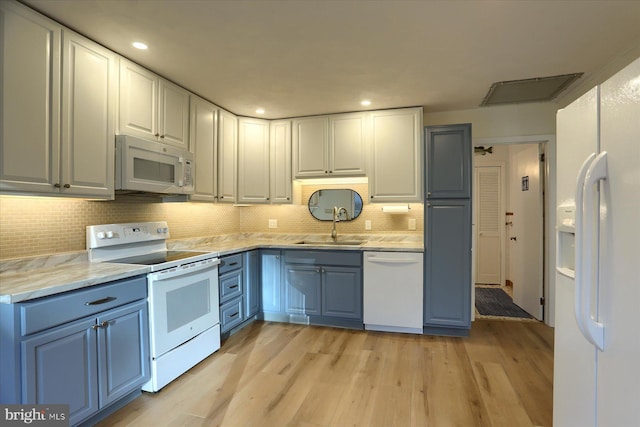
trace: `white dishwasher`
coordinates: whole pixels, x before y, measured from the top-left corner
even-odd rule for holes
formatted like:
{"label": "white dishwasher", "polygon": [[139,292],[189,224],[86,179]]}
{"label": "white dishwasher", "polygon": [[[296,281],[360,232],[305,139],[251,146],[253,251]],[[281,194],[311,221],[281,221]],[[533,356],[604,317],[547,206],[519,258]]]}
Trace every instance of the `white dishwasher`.
{"label": "white dishwasher", "polygon": [[407,252],[364,252],[364,292],[363,305],[365,329],[392,332],[415,333],[422,333],[423,329],[423,254]]}

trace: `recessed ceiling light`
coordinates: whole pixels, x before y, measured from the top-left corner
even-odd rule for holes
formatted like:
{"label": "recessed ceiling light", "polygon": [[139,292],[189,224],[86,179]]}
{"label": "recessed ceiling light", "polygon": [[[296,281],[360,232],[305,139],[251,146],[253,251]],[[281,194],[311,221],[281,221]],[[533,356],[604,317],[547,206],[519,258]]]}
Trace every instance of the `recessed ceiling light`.
{"label": "recessed ceiling light", "polygon": [[362,106],[367,106],[371,105],[371,101],[369,100],[362,100],[361,103]]}
{"label": "recessed ceiling light", "polygon": [[133,47],[134,47],[137,49],[144,50],[148,49],[148,47],[145,43],[139,42],[138,43],[137,41],[132,43]]}
{"label": "recessed ceiling light", "polygon": [[256,113],[261,115],[265,113],[265,110],[261,108],[258,108],[256,111]]}

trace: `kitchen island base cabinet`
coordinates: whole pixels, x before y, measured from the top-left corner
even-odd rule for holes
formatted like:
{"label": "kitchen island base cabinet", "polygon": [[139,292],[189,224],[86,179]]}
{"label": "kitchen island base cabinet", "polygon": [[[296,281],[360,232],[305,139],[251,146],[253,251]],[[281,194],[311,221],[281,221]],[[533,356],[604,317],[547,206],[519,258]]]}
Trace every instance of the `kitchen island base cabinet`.
{"label": "kitchen island base cabinet", "polygon": [[148,315],[146,297],[146,277],[139,277],[45,298],[0,307],[3,325],[1,378],[16,384],[12,389],[2,387],[2,402],[28,404],[69,404],[69,425],[76,425],[86,420],[100,418],[109,407],[140,393],[141,385],[149,379],[149,354]]}

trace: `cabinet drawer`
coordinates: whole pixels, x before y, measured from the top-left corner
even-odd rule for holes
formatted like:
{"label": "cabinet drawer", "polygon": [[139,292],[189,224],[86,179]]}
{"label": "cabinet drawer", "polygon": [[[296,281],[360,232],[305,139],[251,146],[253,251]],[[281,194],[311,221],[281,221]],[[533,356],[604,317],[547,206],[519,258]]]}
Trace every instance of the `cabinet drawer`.
{"label": "cabinet drawer", "polygon": [[285,261],[287,263],[291,263],[311,265],[324,265],[347,266],[361,267],[362,263],[362,252],[338,251],[318,251],[296,250],[284,251]]}
{"label": "cabinet drawer", "polygon": [[242,294],[243,274],[243,270],[238,270],[223,275],[219,277],[220,297],[220,303],[223,303]]}
{"label": "cabinet drawer", "polygon": [[241,296],[233,300],[232,300],[220,307],[220,312],[221,332],[225,332],[231,329],[239,324],[243,321],[243,300],[242,296]]}
{"label": "cabinet drawer", "polygon": [[220,259],[221,262],[219,266],[219,274],[222,274],[226,272],[242,268],[243,266],[243,258],[242,253],[233,255],[227,256]]}
{"label": "cabinet drawer", "polygon": [[40,331],[87,316],[91,315],[147,297],[147,286],[146,275],[123,280],[110,284],[92,287],[87,289],[47,298],[37,301],[19,304],[21,320],[21,332],[23,336]]}

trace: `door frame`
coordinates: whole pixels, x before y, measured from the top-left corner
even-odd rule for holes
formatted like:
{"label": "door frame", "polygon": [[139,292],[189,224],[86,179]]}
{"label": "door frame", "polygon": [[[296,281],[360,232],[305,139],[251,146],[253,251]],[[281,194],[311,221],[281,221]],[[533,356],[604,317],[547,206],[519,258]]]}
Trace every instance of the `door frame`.
{"label": "door frame", "polygon": [[[505,178],[504,174],[506,167],[505,162],[501,161],[490,161],[488,162],[484,162],[480,165],[474,164],[473,167],[474,178],[473,183],[474,187],[473,194],[480,194],[476,192],[478,183],[476,172],[476,168],[489,167],[496,167],[500,168],[500,183],[499,181],[500,191],[499,212],[504,211],[506,198],[505,189]],[[506,232],[504,224],[500,227],[500,255],[501,259],[500,272],[500,285],[505,286],[506,266],[506,244],[505,242]],[[476,201],[476,197],[472,197],[474,232],[474,238],[475,248],[473,252],[475,260],[474,264],[474,282],[478,281],[475,272],[478,267],[477,263],[478,251],[478,240],[477,217],[478,213],[475,205]],[[498,221],[505,223],[504,218],[502,215]]]}
{"label": "door frame", "polygon": [[[543,188],[543,252],[543,294],[545,298],[545,304],[543,310],[543,322],[553,327],[555,323],[555,269],[554,269],[556,253],[556,238],[555,234],[556,212],[556,136],[552,134],[544,134],[540,135],[496,137],[482,138],[472,138],[472,146],[483,146],[517,144],[543,144],[545,157],[542,177],[544,181]],[[473,244],[473,251],[476,251],[474,239]]]}

